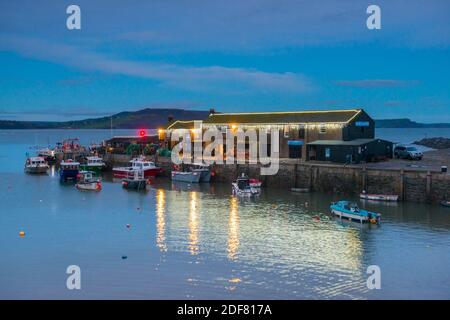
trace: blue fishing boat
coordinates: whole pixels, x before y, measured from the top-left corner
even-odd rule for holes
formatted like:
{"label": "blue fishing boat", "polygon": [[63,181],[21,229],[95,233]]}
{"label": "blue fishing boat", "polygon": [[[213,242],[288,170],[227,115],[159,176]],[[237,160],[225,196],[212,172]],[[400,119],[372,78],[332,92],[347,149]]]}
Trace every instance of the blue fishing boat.
{"label": "blue fishing boat", "polygon": [[362,222],[369,222],[373,224],[379,224],[382,216],[378,213],[372,212],[362,209],[358,208],[357,204],[347,201],[337,201],[339,202],[334,202],[330,205],[331,213],[341,218],[345,218],[351,220]]}
{"label": "blue fishing boat", "polygon": [[62,161],[60,164],[59,170],[60,180],[62,182],[72,181],[76,181],[78,177],[80,163],[70,159],[68,160]]}

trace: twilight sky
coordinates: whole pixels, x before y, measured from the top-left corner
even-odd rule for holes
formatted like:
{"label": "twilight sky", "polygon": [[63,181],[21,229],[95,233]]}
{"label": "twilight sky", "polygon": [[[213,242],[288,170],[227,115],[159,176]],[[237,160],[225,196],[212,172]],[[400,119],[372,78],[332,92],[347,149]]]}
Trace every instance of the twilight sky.
{"label": "twilight sky", "polygon": [[[337,0],[306,1],[296,0],[153,0],[144,1],[58,0],[0,1],[0,119],[19,120],[66,120],[101,116],[127,110],[136,110],[148,107],[176,107],[203,110],[215,107],[217,111],[281,111],[364,107],[375,119],[405,117],[421,122],[450,122],[450,0],[389,0],[385,1]],[[382,30],[368,30],[366,26],[366,9],[371,3],[381,6]],[[67,30],[66,25],[66,7],[74,3],[81,7],[81,30]]]}

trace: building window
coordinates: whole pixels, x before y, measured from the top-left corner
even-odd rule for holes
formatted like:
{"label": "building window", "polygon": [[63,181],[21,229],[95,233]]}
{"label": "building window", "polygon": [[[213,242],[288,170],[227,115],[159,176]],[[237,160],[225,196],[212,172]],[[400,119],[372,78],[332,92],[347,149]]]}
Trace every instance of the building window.
{"label": "building window", "polygon": [[325,148],[325,158],[329,159],[331,156],[331,149],[329,148]]}
{"label": "building window", "polygon": [[303,127],[302,126],[299,130],[299,139],[305,139],[305,128]]}
{"label": "building window", "polygon": [[284,125],[284,138],[289,138],[289,133],[290,127],[286,125],[285,127]]}
{"label": "building window", "polygon": [[321,134],[325,134],[327,130],[326,127],[326,125],[324,124],[320,124],[319,129],[319,133]]}

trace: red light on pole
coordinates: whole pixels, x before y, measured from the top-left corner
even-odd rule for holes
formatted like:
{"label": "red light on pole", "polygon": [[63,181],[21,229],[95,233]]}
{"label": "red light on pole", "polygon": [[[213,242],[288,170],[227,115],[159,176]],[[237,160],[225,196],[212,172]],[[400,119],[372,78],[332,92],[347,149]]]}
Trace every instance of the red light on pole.
{"label": "red light on pole", "polygon": [[142,129],[139,131],[139,136],[142,137],[144,137],[146,135],[146,131]]}

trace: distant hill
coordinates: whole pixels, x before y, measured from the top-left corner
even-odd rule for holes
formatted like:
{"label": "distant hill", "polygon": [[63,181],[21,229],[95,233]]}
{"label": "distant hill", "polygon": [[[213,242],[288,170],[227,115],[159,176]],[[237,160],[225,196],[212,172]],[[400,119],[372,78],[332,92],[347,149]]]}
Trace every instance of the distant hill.
{"label": "distant hill", "polygon": [[[157,108],[159,109],[148,108],[138,111],[122,112],[112,115],[113,128],[119,129],[157,128],[167,124],[169,116],[176,120],[200,120],[205,119],[209,116],[209,111],[202,111],[178,109]],[[75,121],[57,122],[33,121],[22,121],[0,120],[0,129],[109,129],[111,125],[111,116],[96,118]],[[450,128],[450,123],[434,123],[432,124],[418,123],[405,118],[403,119],[387,119],[375,120],[376,128]]]}
{"label": "distant hill", "polygon": [[404,119],[387,119],[375,120],[376,127],[379,128],[450,128],[450,123],[419,123],[406,118],[402,118]]}
{"label": "distant hill", "polygon": [[[167,124],[169,116],[177,120],[201,120],[208,117],[210,111],[201,111],[178,109],[156,109],[149,108],[132,112],[123,112],[112,115],[113,128],[119,129],[157,128]],[[111,116],[96,118],[75,121],[57,122],[33,121],[20,121],[0,120],[0,129],[109,129],[111,126]]]}

